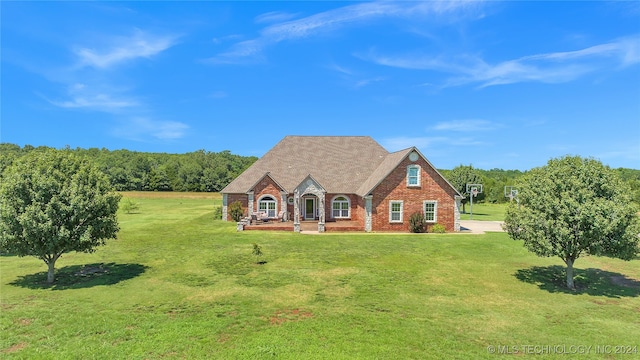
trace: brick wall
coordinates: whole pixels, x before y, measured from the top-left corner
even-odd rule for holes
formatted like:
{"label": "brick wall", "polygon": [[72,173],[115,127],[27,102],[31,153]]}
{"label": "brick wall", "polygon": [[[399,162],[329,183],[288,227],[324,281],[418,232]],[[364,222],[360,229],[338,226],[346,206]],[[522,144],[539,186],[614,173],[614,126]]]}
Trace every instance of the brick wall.
{"label": "brick wall", "polygon": [[277,202],[277,213],[281,207],[281,189],[270,177],[266,176],[259,182],[255,185],[254,190],[254,203],[255,209],[257,212],[258,202],[261,197],[265,195],[269,195],[274,198]]}
{"label": "brick wall", "polygon": [[[372,231],[409,232],[409,217],[415,212],[423,213],[423,200],[437,200],[437,223],[444,225],[447,231],[454,231],[454,209],[455,203],[454,196],[455,192],[436,172],[421,156],[416,162],[412,162],[407,158],[394,169],[391,173],[373,192]],[[403,200],[403,223],[390,223],[389,218],[390,200]],[[414,187],[408,187],[406,182],[407,166],[413,164],[420,165],[420,186]],[[432,224],[430,223],[427,227],[429,232]]]}
{"label": "brick wall", "polygon": [[[248,195],[246,194],[228,194],[228,206],[237,201],[240,201],[242,205],[243,211],[243,213],[245,216],[249,213],[247,212],[248,206]],[[229,213],[226,220],[229,221],[233,221]]]}
{"label": "brick wall", "polygon": [[[326,212],[325,217],[326,221],[341,221],[345,220],[361,222],[364,230],[364,205],[361,197],[353,194],[329,194],[329,193],[325,195],[325,208]],[[350,208],[350,219],[333,218],[333,214],[332,201],[336,196],[343,196],[349,198]]]}

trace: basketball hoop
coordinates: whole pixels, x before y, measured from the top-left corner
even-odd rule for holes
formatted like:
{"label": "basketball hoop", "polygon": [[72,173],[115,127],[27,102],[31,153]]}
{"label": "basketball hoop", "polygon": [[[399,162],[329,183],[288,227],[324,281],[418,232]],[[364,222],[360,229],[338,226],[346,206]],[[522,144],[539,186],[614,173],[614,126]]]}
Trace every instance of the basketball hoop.
{"label": "basketball hoop", "polygon": [[478,196],[477,195],[482,192],[483,188],[482,186],[484,185],[480,184],[466,184],[466,188],[467,192],[470,196],[470,208],[471,206],[470,213],[470,219],[473,219],[473,198]]}
{"label": "basketball hoop", "polygon": [[483,188],[482,184],[466,184],[466,189],[467,193],[472,194],[475,196],[483,192]]}
{"label": "basketball hoop", "polygon": [[504,191],[504,195],[510,199],[510,201],[516,200],[516,202],[518,205],[519,207],[518,190],[513,186],[505,186]]}

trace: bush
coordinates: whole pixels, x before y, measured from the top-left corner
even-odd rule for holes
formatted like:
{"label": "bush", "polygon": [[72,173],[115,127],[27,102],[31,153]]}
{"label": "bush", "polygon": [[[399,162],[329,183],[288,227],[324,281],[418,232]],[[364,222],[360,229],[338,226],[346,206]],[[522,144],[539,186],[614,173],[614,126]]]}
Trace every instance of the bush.
{"label": "bush", "polygon": [[214,206],[213,212],[213,216],[214,220],[221,220],[222,218],[222,207],[220,206]]}
{"label": "bush", "polygon": [[437,223],[433,225],[431,229],[433,233],[444,233],[446,232],[446,228],[441,224]]}
{"label": "bush", "polygon": [[419,212],[415,212],[410,216],[409,223],[409,230],[413,233],[422,233],[426,232],[426,222],[423,215]]}
{"label": "bush", "polygon": [[122,211],[128,214],[134,213],[138,211],[139,209],[139,204],[134,200],[130,198],[125,197],[120,201],[119,206]]}
{"label": "bush", "polygon": [[244,212],[242,208],[242,205],[240,201],[235,201],[229,205],[229,214],[234,221],[238,222],[242,219]]}

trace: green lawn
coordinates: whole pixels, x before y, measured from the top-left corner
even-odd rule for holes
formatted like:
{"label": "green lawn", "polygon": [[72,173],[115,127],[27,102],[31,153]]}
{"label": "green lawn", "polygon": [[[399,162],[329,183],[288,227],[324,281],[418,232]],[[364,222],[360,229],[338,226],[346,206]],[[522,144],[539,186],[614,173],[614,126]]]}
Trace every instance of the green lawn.
{"label": "green lawn", "polygon": [[471,216],[473,220],[498,221],[503,221],[508,204],[475,203],[474,203],[472,209],[470,204],[466,204],[465,207],[466,213],[462,213],[462,208],[461,211],[461,220],[471,220]]}
{"label": "green lawn", "polygon": [[[486,349],[493,345],[498,352],[586,351],[586,346],[594,346],[584,358],[634,358],[614,354],[620,345],[640,347],[640,260],[624,261],[594,257],[580,258],[576,263],[578,292],[564,291],[561,260],[537,258],[502,232],[483,235],[453,234],[342,234],[308,235],[280,232],[235,232],[235,224],[212,220],[213,205],[221,203],[219,198],[138,196],[140,207],[138,214],[120,214],[120,238],[90,254],[66,254],[57,262],[57,281],[53,287],[46,286],[46,265],[35,258],[0,257],[0,358],[47,359],[158,359],[175,358],[264,359],[462,359],[499,357]],[[259,265],[251,254],[253,242],[261,245],[266,263]],[[596,345],[611,355],[596,354]],[[560,354],[549,356],[567,359],[573,356]]]}

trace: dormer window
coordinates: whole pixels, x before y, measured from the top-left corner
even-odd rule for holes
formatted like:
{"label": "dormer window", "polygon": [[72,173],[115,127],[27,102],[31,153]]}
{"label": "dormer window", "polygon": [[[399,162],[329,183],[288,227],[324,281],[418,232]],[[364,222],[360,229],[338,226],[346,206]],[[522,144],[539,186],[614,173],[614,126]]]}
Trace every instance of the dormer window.
{"label": "dormer window", "polygon": [[418,165],[409,165],[407,168],[407,186],[410,187],[419,187],[420,185],[420,166]]}

